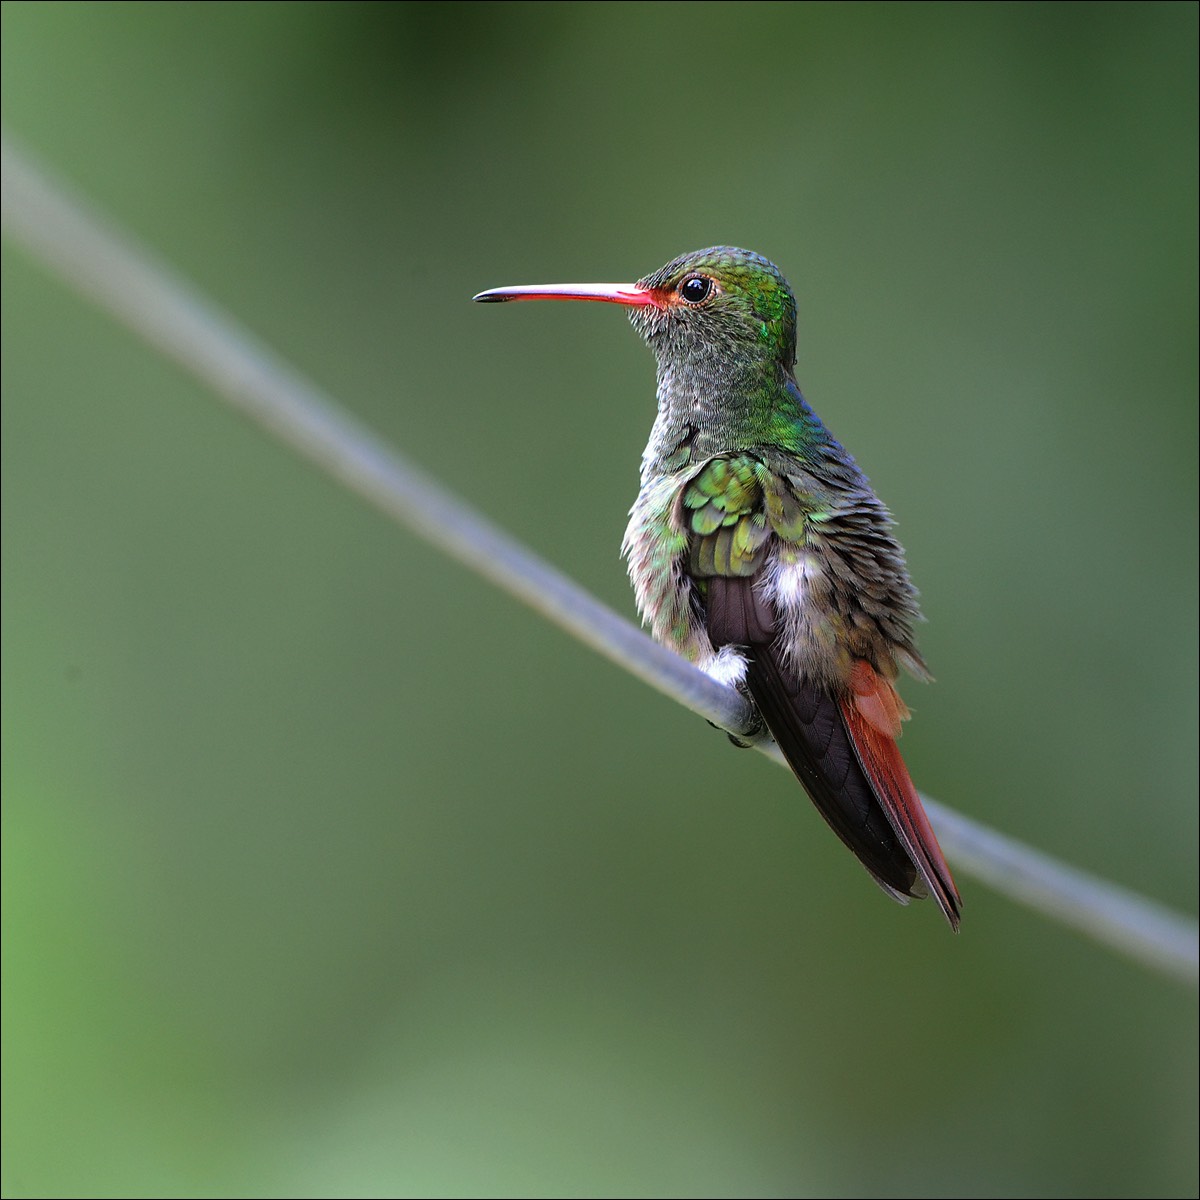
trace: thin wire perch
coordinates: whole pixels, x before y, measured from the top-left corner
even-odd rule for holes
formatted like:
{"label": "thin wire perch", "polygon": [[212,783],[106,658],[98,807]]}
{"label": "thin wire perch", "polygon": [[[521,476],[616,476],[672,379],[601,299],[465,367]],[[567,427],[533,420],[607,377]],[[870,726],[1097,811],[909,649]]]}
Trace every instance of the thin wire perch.
{"label": "thin wire perch", "polygon": [[[2,144],[3,222],[5,233],[69,285],[203,381],[246,416],[396,521],[520,600],[638,678],[726,730],[745,735],[750,728],[750,712],[743,698],[659,645],[448,491],[380,440],[146,250],[102,220],[87,203],[54,182],[4,135]],[[1012,899],[1037,910],[1142,963],[1195,985],[1200,976],[1197,923],[1133,892],[1066,865],[923,797],[947,855],[963,870]],[[772,742],[759,747],[782,763]]]}

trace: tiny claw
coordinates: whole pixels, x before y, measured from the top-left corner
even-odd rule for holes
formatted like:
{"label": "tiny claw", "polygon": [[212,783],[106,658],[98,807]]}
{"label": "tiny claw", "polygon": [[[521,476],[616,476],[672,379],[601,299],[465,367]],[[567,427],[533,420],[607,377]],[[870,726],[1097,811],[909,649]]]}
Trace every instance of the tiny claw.
{"label": "tiny claw", "polygon": [[756,713],[754,723],[751,728],[742,733],[735,733],[712,721],[706,721],[711,727],[725,733],[732,745],[740,749],[747,749],[752,748],[764,738],[767,734],[764,722]]}

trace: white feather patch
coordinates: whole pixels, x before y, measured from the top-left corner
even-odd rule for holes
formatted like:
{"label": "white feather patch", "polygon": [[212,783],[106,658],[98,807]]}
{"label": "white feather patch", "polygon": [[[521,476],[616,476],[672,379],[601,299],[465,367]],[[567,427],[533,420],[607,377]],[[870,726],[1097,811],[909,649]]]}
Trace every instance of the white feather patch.
{"label": "white feather patch", "polygon": [[747,668],[747,657],[734,646],[725,645],[716,655],[703,665],[704,671],[714,679],[728,686],[738,686],[744,679]]}
{"label": "white feather patch", "polygon": [[814,556],[801,554],[795,562],[777,562],[770,581],[770,586],[776,601],[781,607],[792,608],[803,605],[807,599],[808,585],[821,574],[822,568]]}

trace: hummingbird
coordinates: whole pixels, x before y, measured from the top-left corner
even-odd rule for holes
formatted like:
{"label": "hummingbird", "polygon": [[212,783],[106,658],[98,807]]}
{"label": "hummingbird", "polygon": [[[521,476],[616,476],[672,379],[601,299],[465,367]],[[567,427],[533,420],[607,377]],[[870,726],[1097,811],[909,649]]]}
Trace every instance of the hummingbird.
{"label": "hummingbird", "polygon": [[931,894],[953,930],[958,930],[961,899],[896,742],[908,712],[895,687],[900,667],[923,681],[930,677],[914,641],[920,611],[891,516],[850,454],[838,443],[803,397],[795,377],[797,319],[794,293],[778,267],[750,250],[719,246],[682,255],[633,284],[561,284],[503,287],[476,294],[475,301],[572,300],[620,304],[657,359],[657,413],[641,464],[641,483],[622,546],[640,615],[656,639],[747,697],[821,815],[886,893],[899,902]]}

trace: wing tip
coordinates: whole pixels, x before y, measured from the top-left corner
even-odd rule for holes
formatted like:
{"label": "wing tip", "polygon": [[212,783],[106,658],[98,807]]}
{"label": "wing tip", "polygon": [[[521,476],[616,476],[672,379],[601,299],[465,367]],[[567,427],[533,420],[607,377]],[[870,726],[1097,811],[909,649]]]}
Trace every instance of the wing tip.
{"label": "wing tip", "polygon": [[954,934],[960,933],[962,900],[953,881],[947,872],[945,880],[938,874],[936,886],[931,887],[921,866],[914,863],[917,873],[907,892],[899,889],[868,869],[874,882],[888,897],[900,905],[907,906],[914,900],[923,900],[931,897]]}

